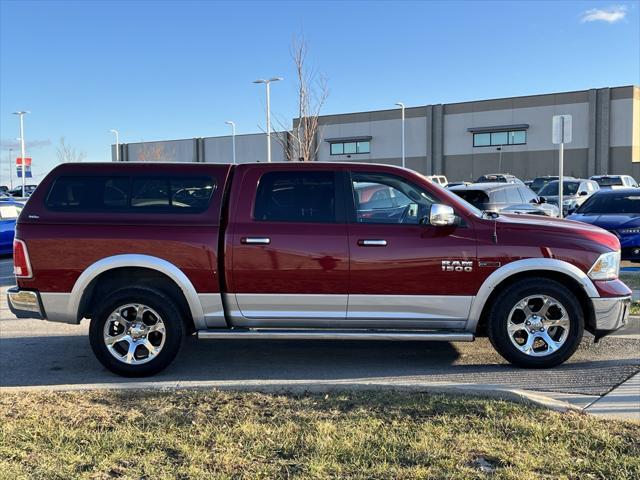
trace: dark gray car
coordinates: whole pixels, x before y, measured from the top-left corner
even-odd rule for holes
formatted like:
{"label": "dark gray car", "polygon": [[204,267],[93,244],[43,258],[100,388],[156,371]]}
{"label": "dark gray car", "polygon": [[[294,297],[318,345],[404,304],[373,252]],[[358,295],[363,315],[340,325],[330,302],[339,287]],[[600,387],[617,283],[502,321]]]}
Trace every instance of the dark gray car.
{"label": "dark gray car", "polygon": [[544,203],[531,189],[520,183],[475,183],[475,184],[455,186],[449,189],[454,193],[481,210],[494,212],[541,215],[556,217],[560,214],[557,206]]}
{"label": "dark gray car", "polygon": [[[598,191],[600,187],[596,181],[592,180],[570,178],[572,179],[563,179],[563,215],[570,214],[583,204],[585,200]],[[558,186],[559,180],[551,181],[541,189],[538,195],[543,198],[549,203],[557,205],[559,201],[558,196],[559,190]]]}

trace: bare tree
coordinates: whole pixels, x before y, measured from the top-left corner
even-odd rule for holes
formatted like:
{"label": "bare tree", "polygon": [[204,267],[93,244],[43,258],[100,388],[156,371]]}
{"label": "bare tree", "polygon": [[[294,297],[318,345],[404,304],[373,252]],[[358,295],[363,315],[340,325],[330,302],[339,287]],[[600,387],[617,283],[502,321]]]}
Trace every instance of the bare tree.
{"label": "bare tree", "polygon": [[64,136],[60,138],[60,141],[57,147],[57,156],[59,163],[82,162],[86,157],[86,153],[77,150],[69,145],[65,143],[65,138]]}
{"label": "bare tree", "polygon": [[[293,129],[286,135],[277,135],[276,137],[283,147],[287,160],[292,161],[314,161],[319,147],[317,137],[320,129],[319,120],[319,114],[329,94],[326,78],[321,74],[307,66],[308,44],[304,38],[295,37],[292,42],[290,52],[296,68],[298,99],[298,118],[294,119]],[[289,129],[283,122],[278,121],[282,130]]]}

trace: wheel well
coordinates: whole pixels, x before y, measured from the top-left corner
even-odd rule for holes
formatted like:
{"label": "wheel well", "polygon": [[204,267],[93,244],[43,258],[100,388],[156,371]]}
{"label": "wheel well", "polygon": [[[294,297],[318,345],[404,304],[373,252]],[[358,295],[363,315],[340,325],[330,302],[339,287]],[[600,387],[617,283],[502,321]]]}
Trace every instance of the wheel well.
{"label": "wheel well", "polygon": [[572,277],[566,274],[560,272],[548,270],[528,270],[530,271],[520,272],[506,278],[495,287],[485,303],[476,329],[476,336],[486,336],[489,313],[495,299],[508,287],[514,283],[522,279],[542,278],[554,280],[568,288],[575,294],[583,311],[585,326],[589,325],[594,315],[593,306],[587,294],[581,284]]}
{"label": "wheel well", "polygon": [[108,270],[102,273],[92,280],[83,293],[79,306],[79,318],[93,318],[96,300],[104,297],[114,290],[127,286],[143,286],[152,288],[160,291],[174,300],[179,309],[187,328],[190,333],[196,331],[189,306],[184,294],[177,284],[168,276],[156,270],[142,267],[122,267]]}

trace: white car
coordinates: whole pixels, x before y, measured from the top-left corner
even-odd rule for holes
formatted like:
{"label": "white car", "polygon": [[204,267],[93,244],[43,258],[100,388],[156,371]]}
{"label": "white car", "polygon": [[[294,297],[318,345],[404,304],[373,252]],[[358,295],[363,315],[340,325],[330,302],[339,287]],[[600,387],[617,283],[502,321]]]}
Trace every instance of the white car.
{"label": "white car", "polygon": [[595,180],[599,185],[601,189],[637,188],[638,184],[634,178],[628,175],[598,175],[594,176],[590,176],[590,180]]}

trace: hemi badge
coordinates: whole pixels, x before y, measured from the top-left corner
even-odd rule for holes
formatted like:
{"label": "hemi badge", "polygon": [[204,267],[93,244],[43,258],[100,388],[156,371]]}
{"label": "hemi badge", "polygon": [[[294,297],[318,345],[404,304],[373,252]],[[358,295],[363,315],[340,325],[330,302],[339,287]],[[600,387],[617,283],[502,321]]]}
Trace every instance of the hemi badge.
{"label": "hemi badge", "polygon": [[496,267],[496,268],[501,266],[501,263],[496,261],[479,261],[478,263],[479,267]]}

